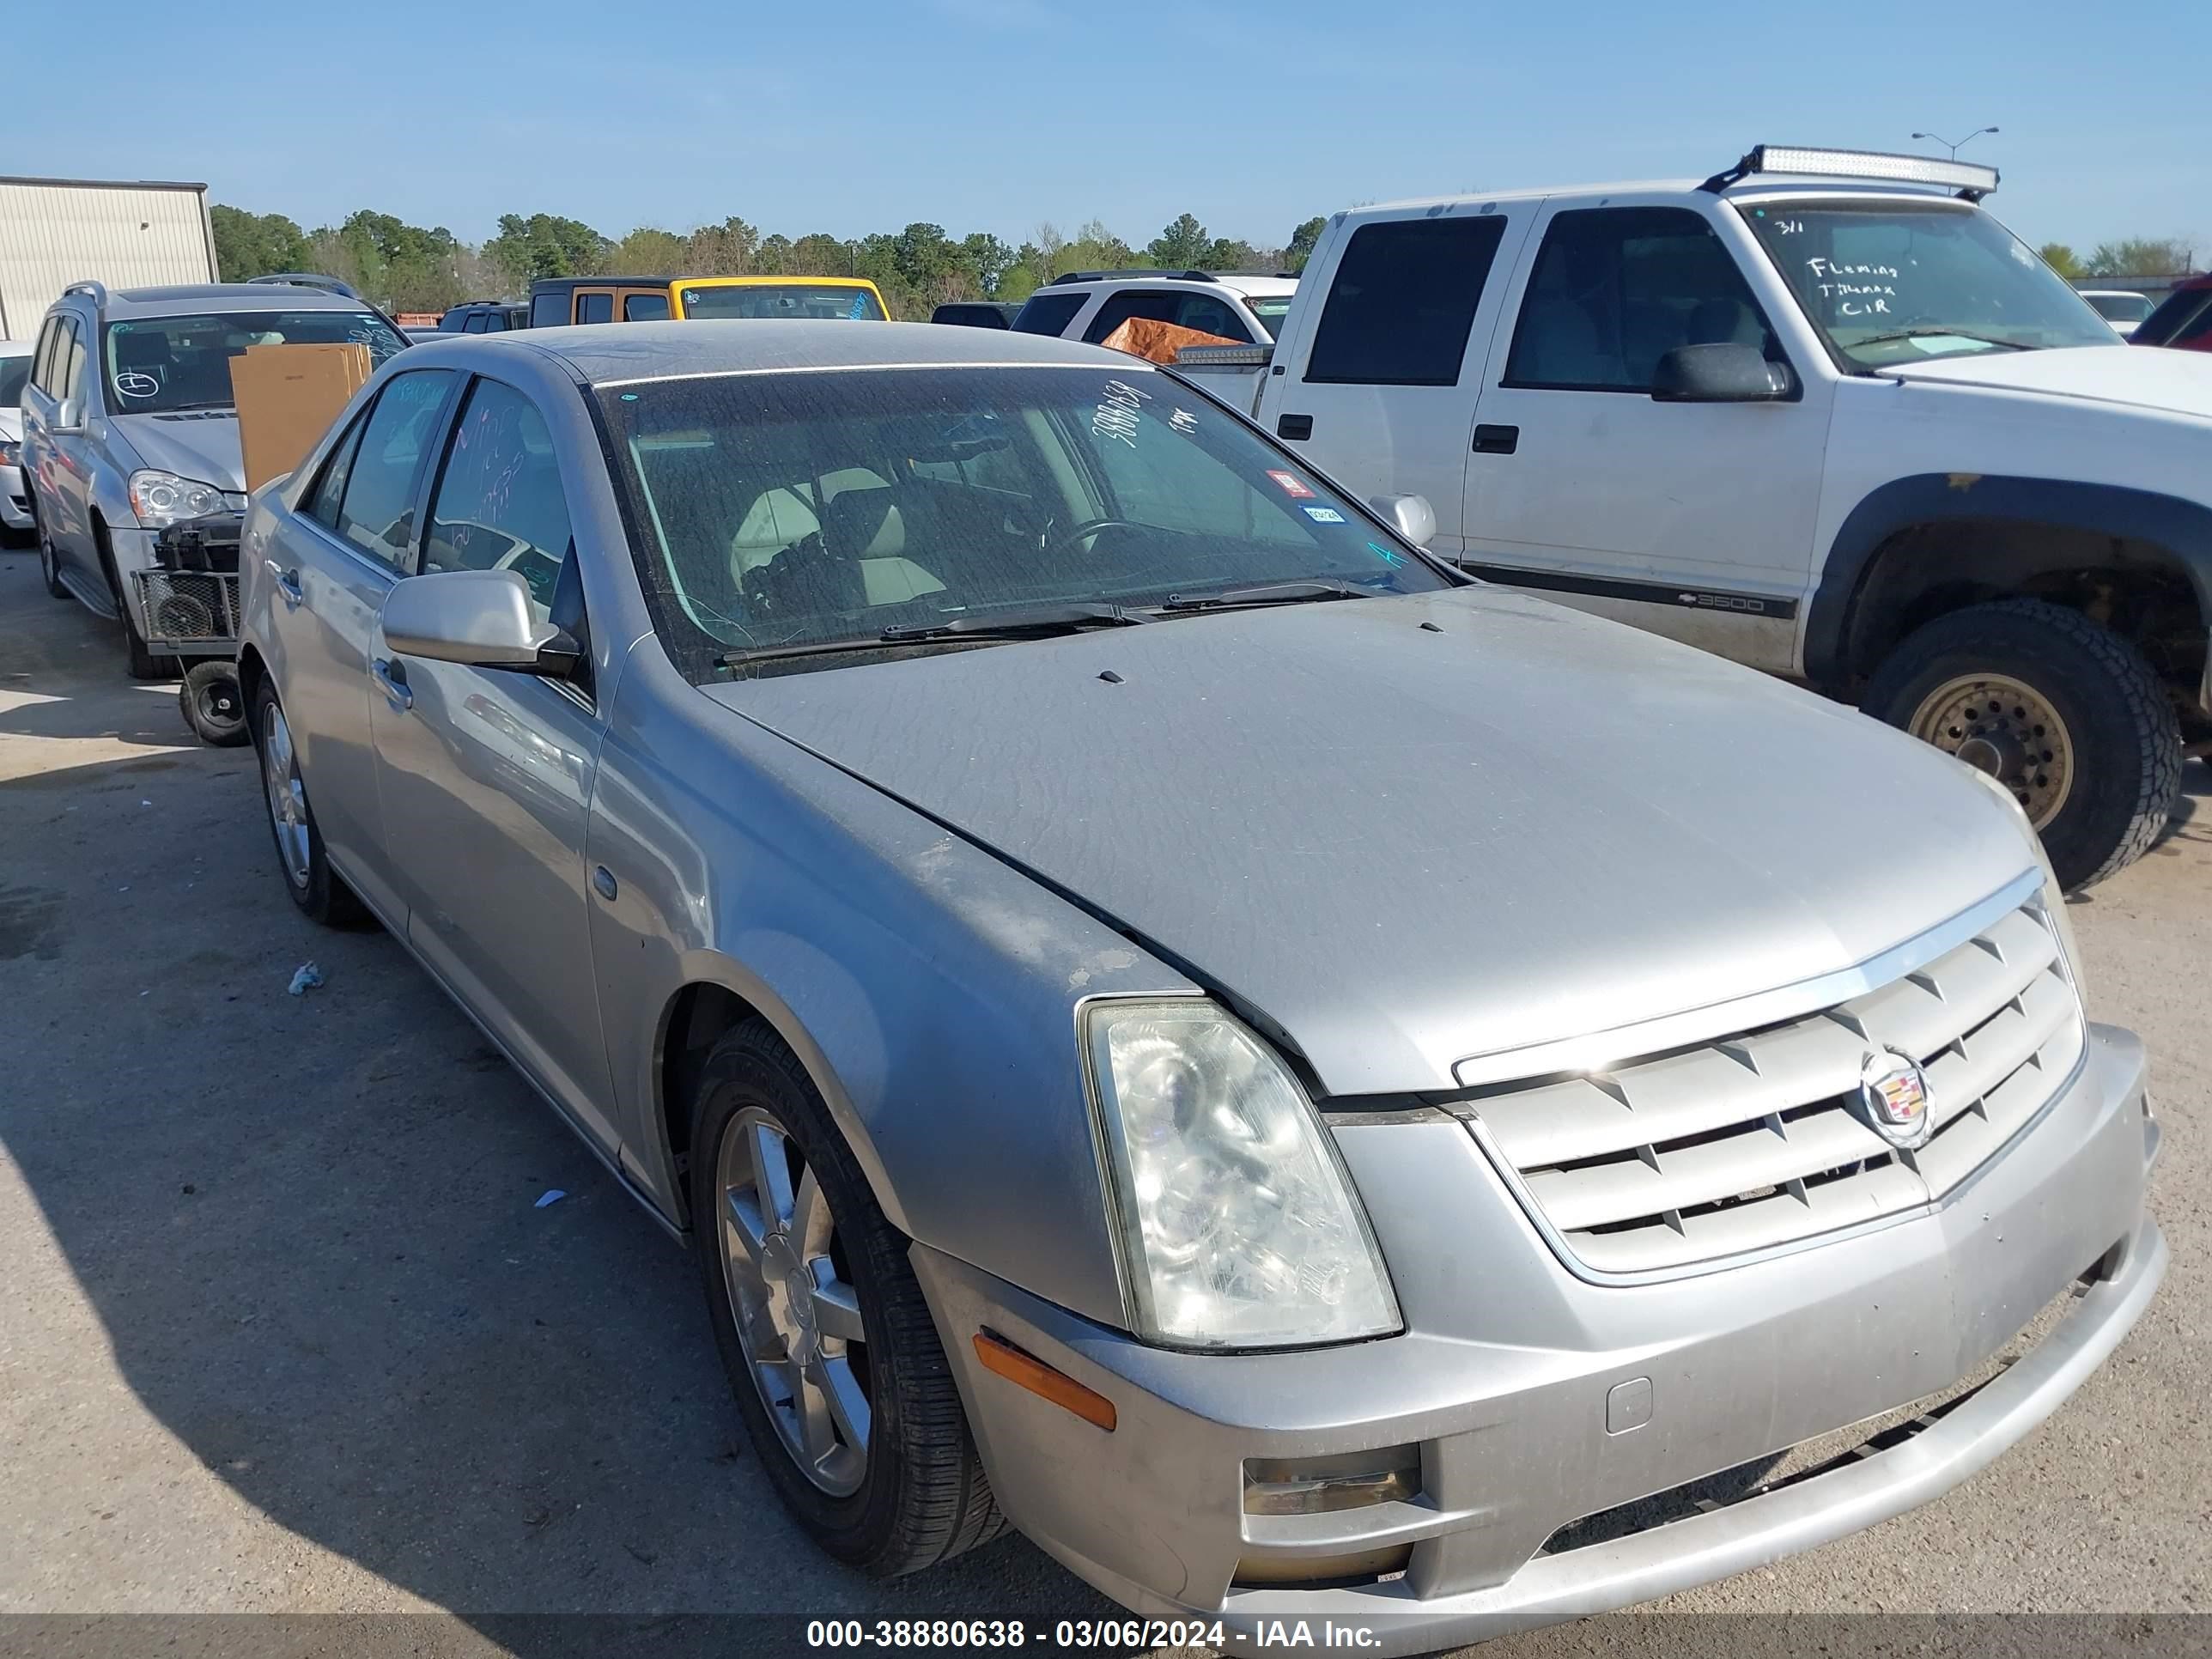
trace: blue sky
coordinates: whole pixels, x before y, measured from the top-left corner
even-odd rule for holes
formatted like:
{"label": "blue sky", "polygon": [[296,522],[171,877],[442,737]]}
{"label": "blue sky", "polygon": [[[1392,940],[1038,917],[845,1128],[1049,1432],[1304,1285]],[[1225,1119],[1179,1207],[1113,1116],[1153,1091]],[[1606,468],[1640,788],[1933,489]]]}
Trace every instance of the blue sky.
{"label": "blue sky", "polygon": [[2212,4],[2158,0],[2123,7],[1826,0],[1826,3],[1515,5],[1174,0],[829,0],[691,8],[520,0],[479,5],[176,4],[175,0],[103,0],[99,33],[129,47],[100,63],[86,58],[85,15],[51,3],[18,7],[7,28],[13,100],[0,173],[206,179],[214,199],[318,225],[367,205],[480,240],[502,211],[558,211],[617,236],[639,223],[678,229],[736,212],[767,230],[850,235],[920,220],[1022,240],[1044,219],[1068,232],[1094,215],[1136,245],[1185,210],[1219,234],[1273,245],[1310,214],[1414,194],[1707,173],[1759,140],[1907,149],[1911,131],[2002,127],[1964,153],[2002,165],[2007,182],[1991,205],[2031,242],[2179,234],[2212,248]]}

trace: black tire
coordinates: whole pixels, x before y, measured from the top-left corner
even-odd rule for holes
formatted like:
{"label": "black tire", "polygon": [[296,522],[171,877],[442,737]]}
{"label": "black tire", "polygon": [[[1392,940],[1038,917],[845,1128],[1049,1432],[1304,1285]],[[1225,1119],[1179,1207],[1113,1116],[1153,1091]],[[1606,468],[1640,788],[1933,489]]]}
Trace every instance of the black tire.
{"label": "black tire", "polygon": [[[755,1019],[732,1029],[718,1042],[704,1065],[694,1118],[689,1184],[702,1280],[717,1343],[754,1446],[788,1510],[825,1553],[874,1577],[890,1577],[933,1565],[998,1535],[1006,1524],[988,1486],[954,1379],[908,1257],[908,1241],[886,1221],[864,1176],[799,1062],[765,1021]],[[784,1127],[829,1200],[866,1331],[871,1420],[866,1476],[849,1497],[834,1498],[811,1482],[780,1438],[737,1333],[720,1224],[719,1152],[734,1118],[747,1107],[766,1109]]]}
{"label": "black tire", "polygon": [[2075,757],[2075,775],[2066,797],[2042,830],[2043,843],[2058,880],[2069,892],[2100,882],[2142,856],[2166,825],[2179,794],[2183,759],[2177,711],[2154,670],[2134,644],[2076,612],[2040,600],[2014,599],[1979,605],[1944,616],[1909,636],[1878,669],[1861,701],[1864,712],[1907,731],[1924,701],[1951,679],[1982,673],[2002,674],[2033,689],[2063,722]]}
{"label": "black tire", "polygon": [[98,555],[125,636],[129,678],[139,682],[176,678],[179,668],[176,658],[155,654],[139,635],[113,555],[112,544],[106,524],[94,520],[94,534]]}
{"label": "black tire", "polygon": [[55,599],[67,600],[75,597],[61,580],[58,572],[58,557],[51,543],[44,535],[41,527],[34,527],[33,535],[37,541],[41,577],[46,591]]}
{"label": "black tire", "polygon": [[234,747],[247,744],[250,735],[236,663],[226,660],[203,660],[187,670],[179,690],[179,706],[186,723],[200,739],[211,746]]}
{"label": "black tire", "polygon": [[334,928],[356,927],[371,918],[358,897],[331,869],[302,785],[298,799],[305,839],[305,871],[299,879],[293,877],[270,800],[269,711],[283,712],[273,686],[264,678],[255,690],[250,732],[261,768],[264,805],[284,885],[297,907],[315,922]]}

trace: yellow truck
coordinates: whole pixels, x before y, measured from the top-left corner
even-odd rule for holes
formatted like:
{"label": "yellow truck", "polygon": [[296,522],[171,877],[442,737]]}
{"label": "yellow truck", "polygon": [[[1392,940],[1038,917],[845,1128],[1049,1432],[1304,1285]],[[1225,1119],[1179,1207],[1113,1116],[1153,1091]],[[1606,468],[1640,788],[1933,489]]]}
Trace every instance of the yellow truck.
{"label": "yellow truck", "polygon": [[530,326],[684,319],[780,318],[886,320],[889,315],[880,292],[870,280],[852,277],[766,276],[681,278],[653,276],[603,276],[539,280],[531,285]]}

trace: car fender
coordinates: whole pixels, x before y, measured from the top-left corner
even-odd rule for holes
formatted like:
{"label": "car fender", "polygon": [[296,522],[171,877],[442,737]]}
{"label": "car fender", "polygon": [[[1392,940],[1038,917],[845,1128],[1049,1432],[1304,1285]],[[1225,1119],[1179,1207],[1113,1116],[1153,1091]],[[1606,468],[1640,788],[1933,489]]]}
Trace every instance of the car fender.
{"label": "car fender", "polygon": [[2149,543],[2163,549],[2186,571],[2196,594],[2200,615],[2212,619],[2212,507],[2170,495],[2118,485],[2019,476],[1931,472],[1896,478],[1869,491],[1848,513],[1833,538],[1808,608],[1803,650],[1806,678],[1818,686],[1838,686],[1849,677],[1845,649],[1852,610],[1865,575],[1881,548],[1902,531],[1922,526],[1990,520],[2014,520]]}

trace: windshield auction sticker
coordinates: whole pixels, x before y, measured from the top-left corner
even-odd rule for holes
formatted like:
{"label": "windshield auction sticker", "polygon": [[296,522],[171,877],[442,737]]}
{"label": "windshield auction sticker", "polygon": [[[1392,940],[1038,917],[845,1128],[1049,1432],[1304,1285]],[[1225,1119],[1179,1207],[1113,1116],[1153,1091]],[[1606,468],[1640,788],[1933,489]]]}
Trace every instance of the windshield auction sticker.
{"label": "windshield auction sticker", "polygon": [[1316,493],[1307,486],[1292,473],[1281,470],[1269,470],[1267,474],[1287,495],[1295,499],[1312,498]]}

